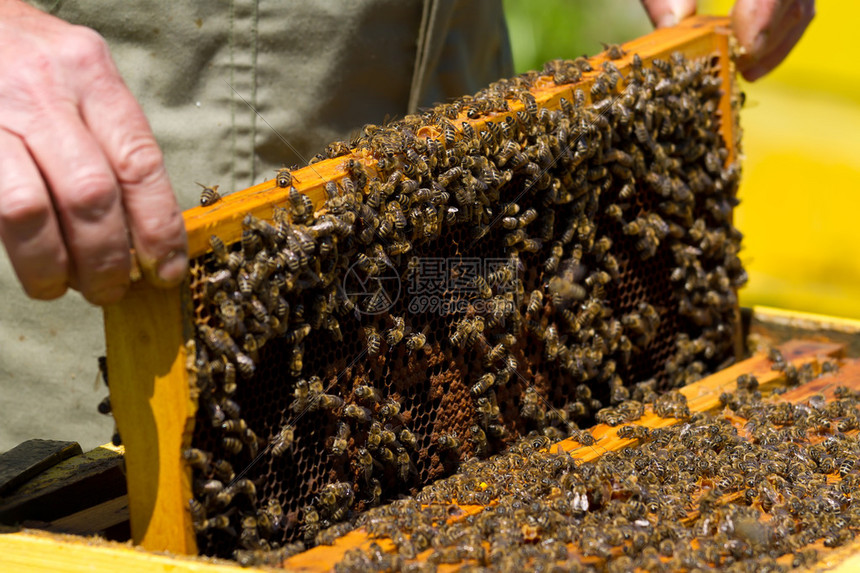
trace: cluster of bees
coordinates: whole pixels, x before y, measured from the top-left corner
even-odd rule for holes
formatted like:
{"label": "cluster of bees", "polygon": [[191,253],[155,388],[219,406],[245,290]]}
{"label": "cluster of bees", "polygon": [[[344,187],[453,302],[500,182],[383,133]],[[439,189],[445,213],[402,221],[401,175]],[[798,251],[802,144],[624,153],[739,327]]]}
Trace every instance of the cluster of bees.
{"label": "cluster of bees", "polygon": [[[720,83],[711,59],[692,60],[676,55],[646,63],[635,54],[626,78],[609,59],[596,71],[586,59],[550,62],[543,70],[500,81],[477,94],[383,126],[367,126],[355,141],[334,143],[312,162],[344,156],[345,178],[325,184],[326,202],[320,211],[294,187],[291,170],[279,170],[275,183],[287,191],[287,199],[269,221],[247,215],[241,242],[230,246],[212,235],[211,253],[195,263],[192,293],[198,309],[196,337],[188,343],[188,369],[196,381],[200,406],[189,462],[194,469],[195,491],[192,513],[203,553],[280,551],[289,542],[313,544],[327,527],[453,470],[471,454],[486,458],[532,430],[549,440],[574,435],[586,443],[591,436],[578,428],[596,419],[632,420],[637,412],[624,404],[693,381],[732,357],[737,289],[747,279],[738,257],[741,235],[730,223],[739,174],[720,135]],[[563,86],[586,75],[596,76],[589,91],[576,88],[553,109],[539,106],[530,90],[541,76]],[[410,306],[409,287],[436,280],[431,296],[456,305],[458,312],[434,313]],[[358,276],[363,284],[378,285],[393,272],[402,287],[400,297],[390,301],[381,287],[370,297],[358,297],[346,288],[345,276]],[[441,275],[429,276],[422,261],[433,258],[447,260]],[[502,262],[469,272],[461,263],[472,258]]]}
{"label": "cluster of bees", "polygon": [[[857,459],[860,449],[857,437],[860,393],[833,382],[834,398],[816,394],[796,403],[762,399],[754,376],[744,375],[738,382],[738,391],[723,396],[730,413],[690,414],[673,426],[655,429],[633,424],[623,426],[640,441],[636,446],[605,453],[593,462],[581,463],[561,450],[555,451],[546,437],[537,435],[519,442],[507,452],[482,461],[474,458],[464,463],[460,473],[425,488],[418,496],[369,510],[356,521],[373,537],[392,539],[395,550],[383,551],[378,544],[348,551],[335,571],[435,571],[438,565],[453,564],[484,570],[646,571],[683,570],[783,571],[793,567],[810,567],[819,557],[812,543],[834,548],[851,541],[860,525],[860,505],[854,502],[860,487]],[[467,516],[454,504],[484,503],[487,498],[497,501],[476,514]]]}

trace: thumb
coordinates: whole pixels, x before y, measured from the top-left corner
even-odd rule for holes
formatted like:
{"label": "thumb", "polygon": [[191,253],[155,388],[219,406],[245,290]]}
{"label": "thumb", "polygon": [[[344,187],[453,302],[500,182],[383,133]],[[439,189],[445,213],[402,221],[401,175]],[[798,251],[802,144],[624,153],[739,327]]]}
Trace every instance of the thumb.
{"label": "thumb", "polygon": [[654,26],[660,28],[674,26],[684,19],[695,14],[696,10],[696,0],[642,0],[642,3]]}

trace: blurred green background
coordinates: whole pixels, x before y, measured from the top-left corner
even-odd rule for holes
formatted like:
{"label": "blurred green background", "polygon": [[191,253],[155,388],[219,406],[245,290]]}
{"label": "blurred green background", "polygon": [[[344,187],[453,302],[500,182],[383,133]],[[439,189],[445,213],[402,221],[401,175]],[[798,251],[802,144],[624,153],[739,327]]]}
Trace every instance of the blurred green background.
{"label": "blurred green background", "polygon": [[[860,319],[860,66],[851,40],[860,17],[860,2],[819,2],[816,18],[786,61],[768,76],[753,84],[741,82],[748,99],[740,119],[743,132],[743,177],[740,192],[741,204],[736,213],[736,224],[745,234],[743,258],[751,279],[740,295],[743,306],[763,305]],[[539,2],[506,0],[505,5],[517,72],[539,68],[545,60],[595,54],[603,49],[600,42],[621,43],[652,31],[650,23],[638,0],[543,0]],[[711,0],[698,3],[702,14],[728,14],[732,0]]]}

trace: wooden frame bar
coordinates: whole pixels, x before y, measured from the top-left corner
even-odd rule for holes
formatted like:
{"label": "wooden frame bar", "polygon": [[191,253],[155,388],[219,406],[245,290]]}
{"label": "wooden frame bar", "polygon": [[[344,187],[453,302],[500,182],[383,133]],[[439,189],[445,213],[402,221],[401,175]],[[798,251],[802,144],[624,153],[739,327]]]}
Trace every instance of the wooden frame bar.
{"label": "wooden frame bar", "polygon": [[[188,286],[163,291],[137,281],[123,301],[104,310],[113,411],[126,449],[132,540],[150,550],[196,553],[197,549],[187,501],[191,498],[190,470],[181,459],[181,451],[190,445],[196,402],[187,370],[185,341],[191,339],[191,313],[187,299]],[[732,99],[734,67],[731,57],[729,18],[697,16],[673,28],[663,29],[623,45],[626,55],[614,63],[624,75],[635,53],[647,62],[655,58],[667,58],[677,50],[690,59],[718,55],[724,92],[720,105],[722,135],[729,151],[728,161],[735,160],[739,135]],[[211,206],[193,208],[184,213],[192,259],[209,251],[209,237],[214,233],[227,243],[238,241],[242,232],[241,220],[249,213],[261,218],[271,218],[273,209],[286,205],[289,190],[277,186],[274,180],[228,195]],[[343,179],[348,159],[360,161],[370,173],[374,172],[374,159],[368,155],[349,155],[317,163],[292,173],[295,189],[308,195],[318,209],[323,204],[325,182]],[[540,80],[532,91],[540,107],[558,108],[562,97],[573,100],[573,88],[583,88],[586,93],[599,72],[594,70],[577,83],[557,86],[551,81]],[[523,109],[520,101],[510,101],[511,112],[491,114],[475,121],[463,116],[453,123],[466,121],[477,127]],[[597,71],[606,57],[600,54],[590,61]],[[741,336],[736,337],[736,354],[741,355]],[[429,126],[427,135],[440,136]]]}

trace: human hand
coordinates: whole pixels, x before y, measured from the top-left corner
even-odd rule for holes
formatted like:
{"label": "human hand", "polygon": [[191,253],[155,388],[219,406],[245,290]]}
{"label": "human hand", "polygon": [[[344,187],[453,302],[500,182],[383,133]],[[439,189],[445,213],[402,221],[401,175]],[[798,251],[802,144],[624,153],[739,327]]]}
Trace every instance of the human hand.
{"label": "human hand", "polygon": [[161,154],[142,110],[124,84],[101,36],[87,28],[72,25],[29,6],[18,0],[0,0],[0,236],[27,295],[39,299],[56,299],[70,287],[79,290],[91,303],[103,305],[118,302],[130,284],[130,247],[134,247],[144,275],[159,287],[179,284],[187,271],[187,244],[183,220],[166,173]]}
{"label": "human hand", "polygon": [[[783,61],[805,31],[815,14],[814,0],[737,0],[732,9],[731,14],[733,32],[745,53],[738,59],[738,69],[747,81],[754,81],[765,75]],[[655,27],[672,26],[684,18],[693,15],[696,10],[696,0],[641,0]]]}

